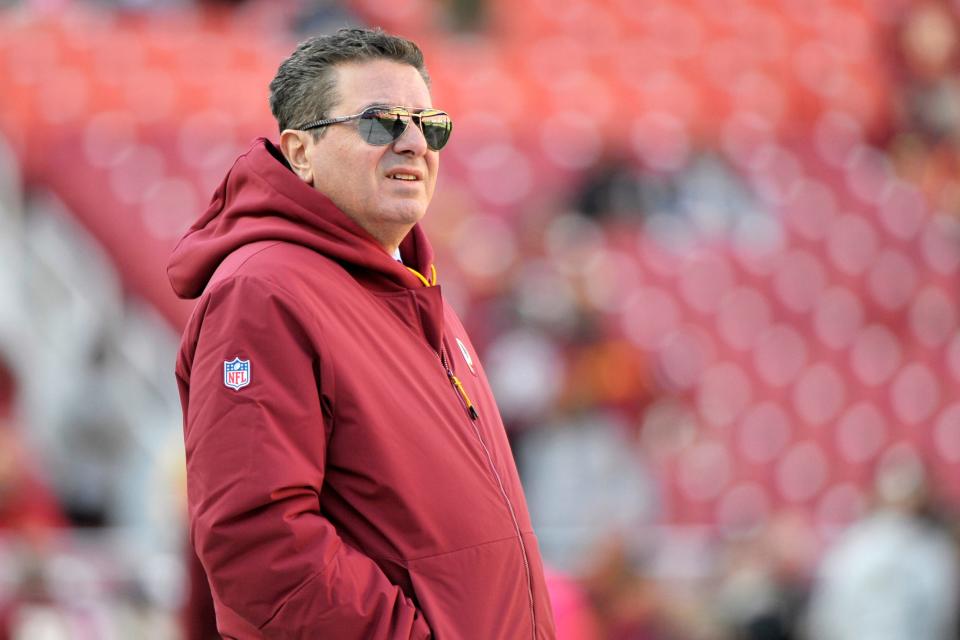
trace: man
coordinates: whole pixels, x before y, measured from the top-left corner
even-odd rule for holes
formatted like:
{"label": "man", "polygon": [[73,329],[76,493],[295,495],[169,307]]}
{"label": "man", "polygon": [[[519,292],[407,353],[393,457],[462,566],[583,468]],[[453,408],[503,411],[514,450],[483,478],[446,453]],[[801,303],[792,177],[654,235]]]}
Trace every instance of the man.
{"label": "man", "polygon": [[184,414],[191,539],[211,584],[219,632],[229,638],[379,639],[383,638],[494,639],[553,638],[554,630],[539,552],[503,426],[479,361],[459,319],[441,297],[430,246],[419,224],[432,198],[442,149],[452,129],[449,115],[433,108],[421,52],[414,43],[378,31],[351,29],[305,41],[281,66],[271,85],[271,106],[281,131],[279,148],[263,138],[235,162],[207,210],[176,247],[168,271],[178,295],[201,298],[184,335],[176,369]]}

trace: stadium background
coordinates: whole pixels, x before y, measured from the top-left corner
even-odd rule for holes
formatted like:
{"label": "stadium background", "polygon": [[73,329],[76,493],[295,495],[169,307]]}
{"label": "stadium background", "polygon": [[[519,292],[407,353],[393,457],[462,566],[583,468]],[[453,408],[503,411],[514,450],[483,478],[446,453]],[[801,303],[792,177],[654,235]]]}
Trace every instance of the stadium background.
{"label": "stadium background", "polygon": [[925,469],[933,491],[924,506],[949,534],[960,497],[960,87],[960,4],[954,0],[408,0],[185,2],[38,0],[0,3],[0,598],[0,638],[177,638],[191,597],[185,541],[181,431],[172,367],[179,334],[192,306],[174,298],[162,269],[175,241],[203,207],[233,158],[257,136],[276,136],[266,99],[269,80],[298,39],[346,24],[379,25],[420,42],[433,78],[434,103],[454,115],[455,129],[426,225],[437,251],[440,282],[477,342],[507,422],[553,580],[562,638],[712,639],[801,637],[824,557],[851,526],[877,509],[877,469]]}

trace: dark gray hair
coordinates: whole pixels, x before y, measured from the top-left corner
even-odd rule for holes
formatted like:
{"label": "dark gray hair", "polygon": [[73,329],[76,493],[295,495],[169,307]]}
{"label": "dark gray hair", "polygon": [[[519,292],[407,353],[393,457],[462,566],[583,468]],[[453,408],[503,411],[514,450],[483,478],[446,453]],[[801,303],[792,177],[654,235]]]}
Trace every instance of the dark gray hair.
{"label": "dark gray hair", "polygon": [[[421,50],[412,41],[386,33],[380,29],[344,28],[332,34],[313,37],[299,44],[294,52],[282,62],[270,85],[270,107],[281,131],[303,125],[311,121],[328,117],[329,111],[338,100],[334,69],[338,64],[378,59],[387,59],[411,65],[418,71],[429,87],[430,81]],[[323,129],[313,131],[318,135]]]}

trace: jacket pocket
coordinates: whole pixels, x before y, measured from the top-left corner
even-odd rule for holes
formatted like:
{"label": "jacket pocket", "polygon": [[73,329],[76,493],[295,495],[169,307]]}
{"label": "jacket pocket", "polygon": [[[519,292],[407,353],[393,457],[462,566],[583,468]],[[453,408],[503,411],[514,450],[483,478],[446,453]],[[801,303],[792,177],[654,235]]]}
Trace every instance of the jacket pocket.
{"label": "jacket pocket", "polygon": [[399,587],[404,594],[419,611],[415,621],[415,633],[410,640],[433,640],[433,636],[424,616],[414,590],[410,574],[406,564],[392,559],[374,558],[378,565],[391,583]]}
{"label": "jacket pocket", "polygon": [[[516,640],[531,637],[533,628],[527,574],[519,541],[515,536],[455,551],[409,561],[408,566],[412,585],[423,613],[433,633],[434,640]],[[530,569],[535,589],[538,582],[542,584],[542,570],[538,563]]]}

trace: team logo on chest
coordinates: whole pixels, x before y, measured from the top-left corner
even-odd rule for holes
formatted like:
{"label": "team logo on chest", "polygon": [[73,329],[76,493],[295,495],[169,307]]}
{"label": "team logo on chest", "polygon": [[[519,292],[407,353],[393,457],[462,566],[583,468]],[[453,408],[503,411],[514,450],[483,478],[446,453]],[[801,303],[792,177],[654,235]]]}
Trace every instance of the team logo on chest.
{"label": "team logo on chest", "polygon": [[471,354],[463,342],[458,338],[454,338],[464,359],[471,372],[476,376],[476,372]]}
{"label": "team logo on chest", "polygon": [[224,386],[237,390],[249,385],[251,379],[250,360],[241,360],[236,356],[232,361],[224,361]]}

